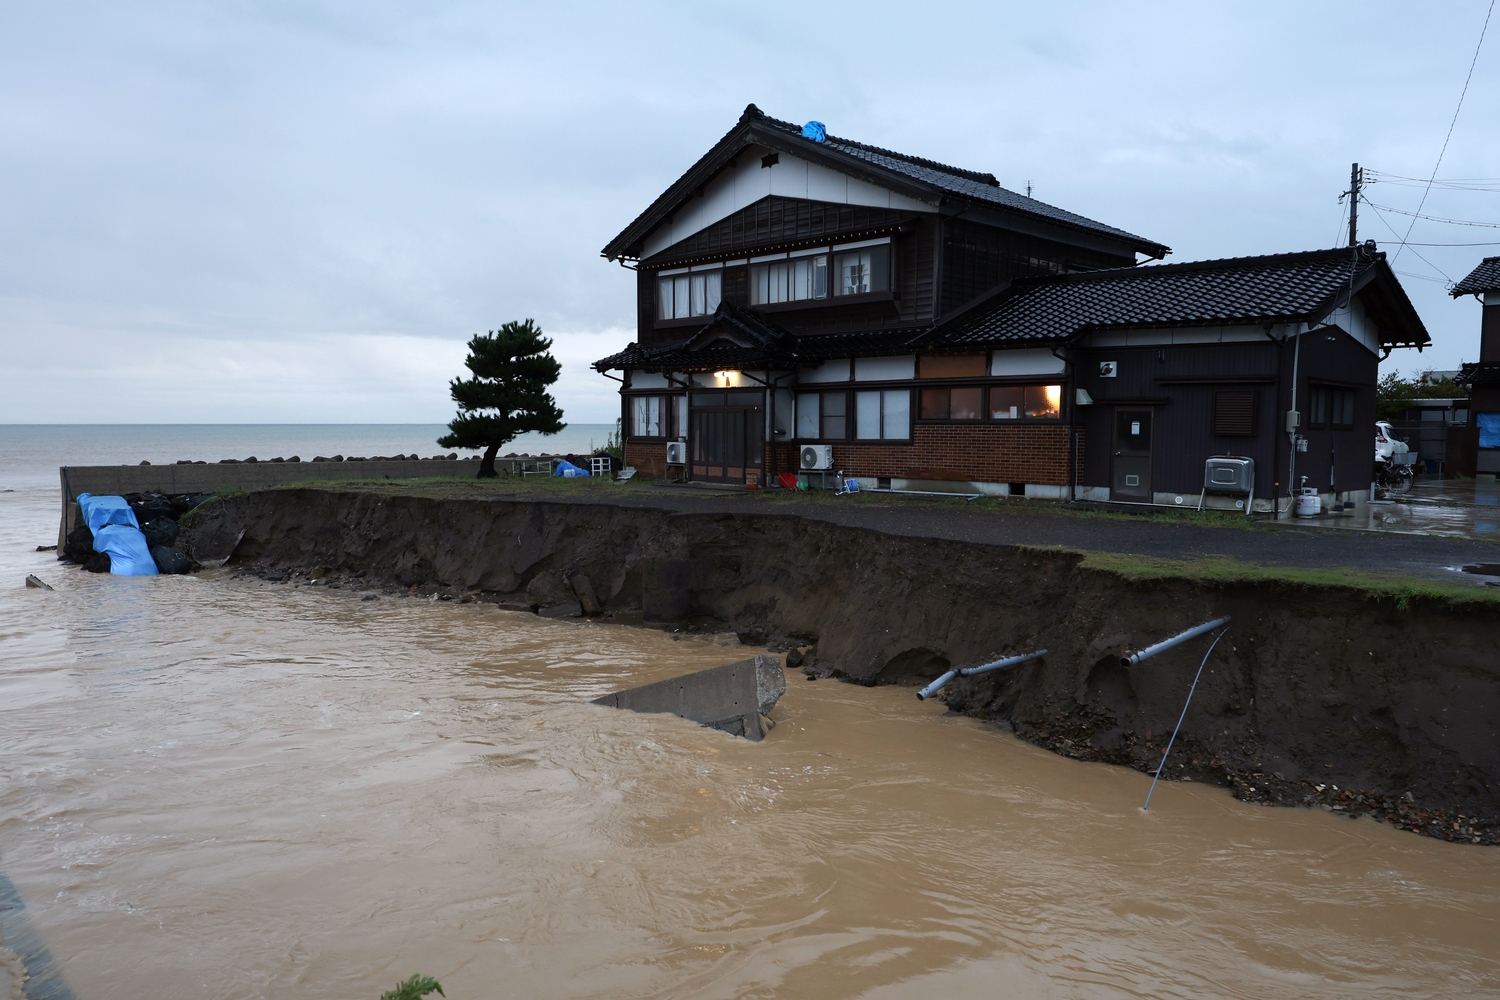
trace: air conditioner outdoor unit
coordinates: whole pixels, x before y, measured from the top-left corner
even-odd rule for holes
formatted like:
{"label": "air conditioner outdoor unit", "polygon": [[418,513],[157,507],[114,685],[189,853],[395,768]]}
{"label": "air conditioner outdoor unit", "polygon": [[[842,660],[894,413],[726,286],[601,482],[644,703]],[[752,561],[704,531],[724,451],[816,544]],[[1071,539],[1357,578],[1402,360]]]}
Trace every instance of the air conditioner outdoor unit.
{"label": "air conditioner outdoor unit", "polygon": [[800,468],[804,470],[830,470],[833,466],[833,447],[829,445],[803,445],[800,450]]}
{"label": "air conditioner outdoor unit", "polygon": [[666,446],[667,465],[686,465],[686,442],[668,442]]}

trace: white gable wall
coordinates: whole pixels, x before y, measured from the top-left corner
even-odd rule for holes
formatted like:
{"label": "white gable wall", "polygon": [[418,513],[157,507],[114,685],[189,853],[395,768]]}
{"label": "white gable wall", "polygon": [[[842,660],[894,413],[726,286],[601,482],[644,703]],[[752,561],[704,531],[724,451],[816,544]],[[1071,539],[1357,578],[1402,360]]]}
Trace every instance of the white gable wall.
{"label": "white gable wall", "polygon": [[778,164],[763,168],[759,162],[768,150],[752,146],[740,151],[737,166],[727,168],[706,185],[702,198],[690,197],[676,212],[672,221],[662,225],[644,240],[642,256],[649,257],[744,208],[770,195],[842,204],[925,212],[934,211],[933,206],[782,152]]}
{"label": "white gable wall", "polygon": [[1379,356],[1380,350],[1379,334],[1376,324],[1368,318],[1363,302],[1355,295],[1352,312],[1347,306],[1335,310],[1325,317],[1321,325],[1338,326],[1371,352]]}

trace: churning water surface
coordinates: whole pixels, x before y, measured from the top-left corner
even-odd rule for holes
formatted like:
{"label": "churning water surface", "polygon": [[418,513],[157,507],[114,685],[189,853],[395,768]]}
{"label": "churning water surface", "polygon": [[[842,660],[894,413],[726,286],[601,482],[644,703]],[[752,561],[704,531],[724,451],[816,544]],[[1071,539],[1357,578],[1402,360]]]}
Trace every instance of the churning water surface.
{"label": "churning water surface", "polygon": [[[1145,775],[1054,756],[897,688],[868,689],[791,675],[773,733],[759,745],[671,718],[617,712],[587,704],[604,691],[723,662],[740,653],[652,631],[542,619],[499,609],[267,584],[221,574],[143,579],[85,575],[31,550],[55,538],[56,494],[33,487],[0,494],[0,872],[16,885],[30,921],[78,998],[371,998],[416,970],[439,977],[450,998],[693,997],[1460,997],[1500,992],[1500,851],[1435,841],[1318,811],[1249,807],[1206,785],[1166,784],[1144,815]],[[53,583],[55,593],[21,588],[28,571]]]}

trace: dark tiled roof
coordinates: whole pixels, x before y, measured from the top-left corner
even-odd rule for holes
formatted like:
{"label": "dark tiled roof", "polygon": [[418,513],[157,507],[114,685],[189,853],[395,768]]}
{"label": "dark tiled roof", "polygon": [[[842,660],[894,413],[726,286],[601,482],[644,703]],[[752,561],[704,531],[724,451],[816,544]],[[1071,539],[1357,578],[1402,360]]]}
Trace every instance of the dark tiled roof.
{"label": "dark tiled roof", "polygon": [[894,330],[807,335],[798,338],[798,351],[800,355],[820,361],[839,358],[910,354],[913,339],[925,332],[925,328],[905,328]]}
{"label": "dark tiled roof", "polygon": [[1500,256],[1485,258],[1474,270],[1451,289],[1451,294],[1456,297],[1468,294],[1500,290]]}
{"label": "dark tiled roof", "polygon": [[1135,251],[1159,258],[1171,252],[1167,246],[1003,188],[992,174],[964,169],[829,135],[823,143],[801,136],[801,126],[771,118],[751,104],[730,131],[605,247],[601,254],[611,260],[630,255],[630,250],[685,199],[701,188],[744,146],[758,143],[859,175],[936,204],[947,198],[957,198],[1125,242]]}
{"label": "dark tiled roof", "polygon": [[[680,344],[648,349],[632,344],[623,352],[595,362],[592,367],[599,371],[638,369],[649,371],[709,371],[731,369],[778,367],[783,368],[795,367],[806,361],[799,352],[797,338],[753,311],[736,307],[722,301],[715,313],[696,333]],[[728,340],[736,346],[714,346],[720,339]]]}
{"label": "dark tiled roof", "polygon": [[[1063,341],[1085,331],[1122,327],[1247,324],[1267,322],[1317,321],[1352,288],[1362,288],[1377,267],[1389,274],[1382,255],[1361,247],[1166,265],[1143,266],[1019,280],[1004,293],[938,326],[920,340],[926,347],[957,346],[1023,341]],[[1421,344],[1429,340],[1413,310],[1408,317]]]}
{"label": "dark tiled roof", "polygon": [[1464,363],[1459,375],[1454,378],[1454,383],[1461,386],[1483,386],[1500,384],[1500,364],[1492,362]]}
{"label": "dark tiled roof", "polygon": [[[1104,224],[1001,187],[993,174],[972,171],[850,140],[828,135],[824,145],[875,166],[907,177],[929,186],[972,201],[983,202],[1074,227],[1112,236],[1141,246],[1150,245],[1162,255],[1170,251],[1165,247],[1123,230]],[[762,124],[801,137],[801,126],[762,115]]]}
{"label": "dark tiled roof", "polygon": [[603,372],[614,370],[622,370],[641,367],[650,361],[651,353],[636,343],[627,344],[625,349],[618,353],[596,361],[591,367],[598,371]]}

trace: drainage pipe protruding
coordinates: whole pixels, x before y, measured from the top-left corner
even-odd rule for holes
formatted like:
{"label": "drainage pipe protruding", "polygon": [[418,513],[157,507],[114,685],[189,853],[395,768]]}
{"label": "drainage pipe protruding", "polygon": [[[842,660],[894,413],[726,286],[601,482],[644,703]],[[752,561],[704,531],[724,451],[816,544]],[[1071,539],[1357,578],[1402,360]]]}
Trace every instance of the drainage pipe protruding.
{"label": "drainage pipe protruding", "polygon": [[1120,663],[1124,667],[1132,667],[1149,658],[1219,627],[1227,624],[1231,620],[1229,616],[1224,616],[1187,630],[1175,636],[1136,652],[1121,657]]}
{"label": "drainage pipe protruding", "polygon": [[950,682],[957,676],[972,676],[1015,665],[1046,655],[1047,649],[1006,658],[977,666],[947,671],[926,687],[917,692],[917,698],[925,700],[935,694]]}
{"label": "drainage pipe protruding", "polygon": [[1033,652],[1006,658],[978,666],[960,669],[960,676],[972,676],[1015,665],[1046,655],[1048,650],[1042,649]]}
{"label": "drainage pipe protruding", "polygon": [[959,674],[959,670],[953,669],[942,674],[928,685],[917,692],[918,700],[925,700],[938,692]]}

